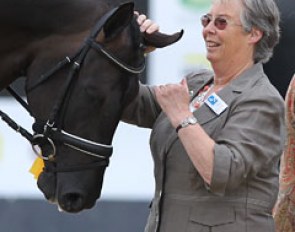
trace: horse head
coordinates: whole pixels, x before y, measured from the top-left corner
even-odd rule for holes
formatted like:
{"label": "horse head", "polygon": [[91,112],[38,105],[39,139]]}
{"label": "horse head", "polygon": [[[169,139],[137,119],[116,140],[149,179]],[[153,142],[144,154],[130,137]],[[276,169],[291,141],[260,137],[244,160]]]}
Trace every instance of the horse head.
{"label": "horse head", "polygon": [[[62,41],[58,35],[48,37],[44,36],[29,47],[34,48],[34,52],[30,52],[31,61],[27,69],[26,92],[30,110],[35,120],[33,127],[34,133],[33,145],[40,148],[40,157],[44,160],[45,166],[37,181],[38,186],[48,200],[57,204],[63,210],[69,212],[76,212],[93,207],[96,201],[100,197],[104,173],[112,153],[112,139],[124,108],[137,95],[139,83],[138,75],[143,71],[145,62],[144,53],[146,46],[165,47],[179,40],[182,35],[182,31],[171,35],[156,33],[149,35],[140,32],[134,13],[134,3],[126,3],[117,7],[109,9],[99,16],[98,20],[91,30],[85,30],[79,35],[72,34],[72,40]],[[55,49],[41,49],[44,44],[56,45]]]}

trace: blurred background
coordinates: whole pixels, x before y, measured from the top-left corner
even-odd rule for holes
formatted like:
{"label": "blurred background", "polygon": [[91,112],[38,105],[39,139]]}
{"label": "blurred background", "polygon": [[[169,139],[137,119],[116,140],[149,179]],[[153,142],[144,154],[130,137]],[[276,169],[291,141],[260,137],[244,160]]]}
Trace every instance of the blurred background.
{"label": "blurred background", "polygon": [[[143,231],[149,211],[149,205],[154,191],[153,168],[149,147],[149,140],[150,130],[120,123],[113,142],[114,151],[105,175],[101,198],[93,209],[87,210],[77,214],[70,214],[58,211],[56,206],[47,202],[37,187],[36,182],[29,170],[35,158],[29,143],[1,121],[0,126],[0,232],[67,232],[138,232]],[[167,1],[151,0],[147,1],[141,0],[135,0],[136,9],[146,14],[159,24],[162,32],[170,34],[184,29],[184,35],[181,41],[169,47],[157,50],[147,57],[147,68],[140,80],[150,84],[172,83],[179,82],[188,73],[195,69],[209,66],[204,56],[205,49],[201,33],[200,16],[209,10],[210,0],[171,0]],[[33,121],[24,109],[12,98],[8,96],[6,92],[2,90],[0,98],[0,104],[1,110],[7,113],[21,125],[31,131],[31,125]],[[18,92],[23,93],[24,80],[21,78],[12,85]]]}

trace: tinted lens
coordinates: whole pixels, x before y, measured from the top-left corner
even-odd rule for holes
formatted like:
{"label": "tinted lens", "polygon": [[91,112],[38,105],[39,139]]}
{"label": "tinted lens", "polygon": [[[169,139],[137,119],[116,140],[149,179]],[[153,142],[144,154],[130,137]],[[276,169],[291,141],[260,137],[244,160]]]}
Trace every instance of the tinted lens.
{"label": "tinted lens", "polygon": [[203,15],[201,18],[201,22],[203,27],[205,27],[209,24],[211,20],[208,15]]}
{"label": "tinted lens", "polygon": [[[215,17],[214,23],[215,27],[219,30],[224,30],[226,28],[227,24],[227,23],[226,19],[217,17],[216,19]],[[203,27],[209,26],[208,25],[212,20],[210,16],[208,15],[203,15],[201,18],[201,22]]]}
{"label": "tinted lens", "polygon": [[227,23],[226,19],[220,18],[216,18],[214,22],[214,24],[218,30],[224,30],[226,28],[227,24]]}

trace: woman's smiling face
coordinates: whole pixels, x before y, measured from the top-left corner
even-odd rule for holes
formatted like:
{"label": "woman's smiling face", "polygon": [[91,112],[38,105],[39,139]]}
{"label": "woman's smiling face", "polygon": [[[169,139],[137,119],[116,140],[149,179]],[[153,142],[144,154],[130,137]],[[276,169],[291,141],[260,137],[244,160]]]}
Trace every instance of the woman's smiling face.
{"label": "woman's smiling face", "polygon": [[254,47],[249,44],[249,33],[246,33],[243,28],[241,23],[240,16],[242,12],[242,6],[240,1],[232,0],[227,1],[216,1],[214,2],[210,11],[207,15],[207,25],[203,23],[203,37],[205,41],[207,52],[207,59],[213,64],[217,62],[221,62],[225,60],[229,61],[244,60],[252,59],[253,50],[252,52],[250,47]]}

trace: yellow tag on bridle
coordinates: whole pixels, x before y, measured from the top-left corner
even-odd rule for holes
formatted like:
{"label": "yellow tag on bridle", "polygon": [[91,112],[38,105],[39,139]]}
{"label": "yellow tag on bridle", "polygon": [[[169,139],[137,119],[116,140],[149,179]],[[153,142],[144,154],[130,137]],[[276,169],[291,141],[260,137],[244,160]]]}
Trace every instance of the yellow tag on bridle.
{"label": "yellow tag on bridle", "polygon": [[44,163],[43,159],[42,159],[39,157],[37,157],[33,163],[29,171],[33,174],[35,179],[39,179],[38,178],[44,167]]}

